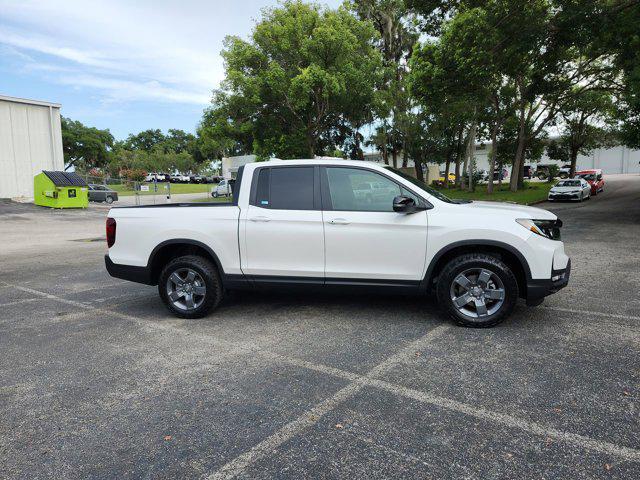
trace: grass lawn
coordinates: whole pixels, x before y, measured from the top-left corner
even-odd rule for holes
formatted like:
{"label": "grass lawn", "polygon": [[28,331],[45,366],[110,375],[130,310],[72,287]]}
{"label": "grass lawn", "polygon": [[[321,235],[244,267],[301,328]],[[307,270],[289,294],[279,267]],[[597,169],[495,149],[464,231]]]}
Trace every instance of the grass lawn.
{"label": "grass lawn", "polygon": [[[210,192],[215,184],[182,184],[178,183],[176,184],[170,184],[171,194],[198,193]],[[131,184],[127,184],[123,185],[109,185],[109,187],[118,192],[119,196],[131,196],[135,194]],[[140,195],[148,195],[156,193],[154,189],[154,183],[143,183],[141,185],[149,185],[149,191],[140,191]],[[158,191],[157,193],[162,194],[166,192],[165,187],[166,183],[158,183]]]}
{"label": "grass lawn", "polygon": [[524,189],[519,189],[516,193],[510,191],[508,182],[500,187],[496,184],[494,186],[494,193],[491,195],[487,194],[486,188],[486,184],[477,185],[475,192],[462,191],[454,188],[449,189],[439,188],[440,191],[451,198],[456,199],[509,202],[528,205],[542,201],[547,199],[548,192],[555,183],[539,182],[525,182]]}
{"label": "grass lawn", "polygon": [[190,200],[191,203],[217,203],[232,202],[232,198],[230,197],[220,197],[214,198],[210,196],[209,197]]}

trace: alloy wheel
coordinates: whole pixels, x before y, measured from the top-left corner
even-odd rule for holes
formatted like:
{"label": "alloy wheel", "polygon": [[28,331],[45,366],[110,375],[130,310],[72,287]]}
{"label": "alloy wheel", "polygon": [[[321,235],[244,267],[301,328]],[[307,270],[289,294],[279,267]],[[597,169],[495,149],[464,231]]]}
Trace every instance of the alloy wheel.
{"label": "alloy wheel", "polygon": [[206,293],[206,286],[201,274],[190,268],[180,268],[173,272],[168,278],[166,284],[166,292],[170,302],[178,309],[187,311],[194,310],[201,306],[204,301]]}
{"label": "alloy wheel", "polygon": [[504,303],[505,299],[505,288],[503,283],[497,274],[485,268],[471,268],[464,271],[457,275],[453,281],[450,288],[450,298],[455,308],[462,314],[471,318],[484,318],[492,315],[498,311]]}

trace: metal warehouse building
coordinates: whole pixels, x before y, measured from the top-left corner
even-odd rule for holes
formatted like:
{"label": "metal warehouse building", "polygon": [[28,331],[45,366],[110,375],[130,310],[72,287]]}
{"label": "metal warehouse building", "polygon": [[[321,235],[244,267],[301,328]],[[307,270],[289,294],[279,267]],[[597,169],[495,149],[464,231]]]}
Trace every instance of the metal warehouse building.
{"label": "metal warehouse building", "polygon": [[64,170],[61,130],[60,104],[11,97],[0,95],[0,198],[20,198],[31,199],[34,195],[33,187],[34,176],[45,170]]}

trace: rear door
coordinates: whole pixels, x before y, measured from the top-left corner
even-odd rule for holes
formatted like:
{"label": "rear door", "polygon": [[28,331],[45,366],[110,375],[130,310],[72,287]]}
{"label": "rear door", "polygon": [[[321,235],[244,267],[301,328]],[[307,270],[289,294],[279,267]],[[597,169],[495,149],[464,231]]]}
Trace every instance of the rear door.
{"label": "rear door", "polygon": [[[332,167],[321,167],[323,214],[325,229],[325,277],[328,284],[335,279],[354,279],[416,281],[422,280],[425,268],[427,241],[427,211],[410,214],[393,212],[393,200],[395,196],[402,195],[413,197],[417,204],[424,201],[386,175],[366,168],[336,166]],[[373,195],[362,195],[362,184],[375,186]]]}
{"label": "rear door", "polygon": [[244,256],[242,256],[242,269],[245,274],[255,276],[254,280],[280,280],[290,277],[292,281],[297,281],[296,277],[305,278],[311,282],[322,283],[324,278],[324,238],[320,196],[319,175],[317,166],[300,165],[263,167],[255,169],[253,174],[248,208],[243,211],[241,227],[245,231],[241,236],[244,240]]}

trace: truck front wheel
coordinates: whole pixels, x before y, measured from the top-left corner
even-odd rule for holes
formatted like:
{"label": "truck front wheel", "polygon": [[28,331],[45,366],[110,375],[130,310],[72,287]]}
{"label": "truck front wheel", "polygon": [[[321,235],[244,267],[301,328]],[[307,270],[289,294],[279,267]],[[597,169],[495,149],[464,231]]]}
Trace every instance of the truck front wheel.
{"label": "truck front wheel", "polygon": [[217,307],[222,299],[222,285],[216,267],[206,258],[195,255],[188,255],[175,258],[164,267],[159,277],[158,286],[160,296],[167,307],[176,317],[192,319],[205,317],[211,310]]}
{"label": "truck front wheel", "polygon": [[496,257],[488,254],[465,254],[451,260],[440,273],[437,285],[437,296],[440,307],[459,325],[470,327],[490,327],[499,323],[508,317],[514,309],[518,296],[518,285],[516,277],[510,267]]}

